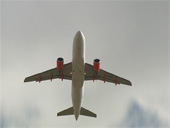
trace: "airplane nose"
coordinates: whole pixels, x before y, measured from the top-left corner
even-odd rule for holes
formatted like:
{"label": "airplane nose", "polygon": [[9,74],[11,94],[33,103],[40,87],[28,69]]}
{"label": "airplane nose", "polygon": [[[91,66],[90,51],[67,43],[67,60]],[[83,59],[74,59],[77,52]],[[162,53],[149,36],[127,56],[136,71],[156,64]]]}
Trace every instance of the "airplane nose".
{"label": "airplane nose", "polygon": [[81,31],[78,31],[77,34],[81,34]]}
{"label": "airplane nose", "polygon": [[79,30],[76,34],[77,37],[83,37],[83,33],[80,31]]}
{"label": "airplane nose", "polygon": [[80,31],[78,31],[75,36],[74,39],[75,42],[81,42],[79,41],[84,42],[85,39],[83,33]]}

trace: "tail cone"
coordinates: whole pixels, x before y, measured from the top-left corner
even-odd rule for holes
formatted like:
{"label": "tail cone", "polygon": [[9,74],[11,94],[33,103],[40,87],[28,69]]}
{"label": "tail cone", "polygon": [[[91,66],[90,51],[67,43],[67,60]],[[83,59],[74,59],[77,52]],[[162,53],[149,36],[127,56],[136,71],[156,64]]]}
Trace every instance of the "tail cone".
{"label": "tail cone", "polygon": [[75,114],[75,116],[76,122],[78,119],[79,115],[77,114]]}

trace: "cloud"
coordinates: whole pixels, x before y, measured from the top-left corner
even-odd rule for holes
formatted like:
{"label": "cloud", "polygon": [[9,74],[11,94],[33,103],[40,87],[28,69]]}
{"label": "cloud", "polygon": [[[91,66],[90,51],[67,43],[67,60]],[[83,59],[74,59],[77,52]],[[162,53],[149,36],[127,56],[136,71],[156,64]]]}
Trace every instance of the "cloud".
{"label": "cloud", "polygon": [[130,104],[127,112],[123,120],[121,121],[120,126],[123,127],[169,127],[168,121],[167,121],[160,117],[156,111],[152,111],[151,109],[148,109],[139,104],[137,101],[133,100]]}
{"label": "cloud", "polygon": [[32,121],[34,121],[40,117],[40,111],[38,109],[31,107],[25,106],[25,108],[24,106],[22,110],[21,108],[18,112],[18,110],[14,111],[11,109],[12,110],[2,109],[2,110],[0,114],[1,119],[0,126],[1,128],[12,127],[31,127]]}

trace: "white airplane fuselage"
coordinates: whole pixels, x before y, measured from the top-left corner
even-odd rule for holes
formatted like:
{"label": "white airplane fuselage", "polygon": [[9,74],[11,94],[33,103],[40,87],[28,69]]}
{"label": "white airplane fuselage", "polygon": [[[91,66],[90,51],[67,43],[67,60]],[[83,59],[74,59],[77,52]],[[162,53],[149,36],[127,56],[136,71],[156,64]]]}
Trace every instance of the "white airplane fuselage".
{"label": "white airplane fuselage", "polygon": [[72,68],[72,101],[74,112],[74,113],[76,120],[78,119],[80,112],[83,95],[84,87],[83,85],[84,81],[85,59],[85,38],[82,32],[78,31],[75,36],[74,38],[73,45],[73,51]]}

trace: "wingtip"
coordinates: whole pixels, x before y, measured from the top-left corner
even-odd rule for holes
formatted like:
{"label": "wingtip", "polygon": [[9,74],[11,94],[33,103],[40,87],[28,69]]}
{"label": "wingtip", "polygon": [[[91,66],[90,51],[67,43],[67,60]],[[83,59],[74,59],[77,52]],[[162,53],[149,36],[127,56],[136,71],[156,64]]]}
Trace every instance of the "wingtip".
{"label": "wingtip", "polygon": [[132,86],[132,83],[130,82],[129,86]]}
{"label": "wingtip", "polygon": [[24,83],[27,82],[29,82],[27,77],[26,79],[25,77],[24,82]]}
{"label": "wingtip", "polygon": [[27,80],[25,77],[24,82],[24,83],[28,81]]}

